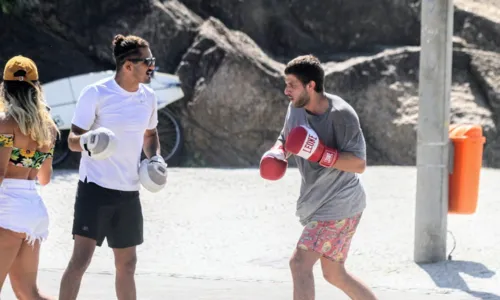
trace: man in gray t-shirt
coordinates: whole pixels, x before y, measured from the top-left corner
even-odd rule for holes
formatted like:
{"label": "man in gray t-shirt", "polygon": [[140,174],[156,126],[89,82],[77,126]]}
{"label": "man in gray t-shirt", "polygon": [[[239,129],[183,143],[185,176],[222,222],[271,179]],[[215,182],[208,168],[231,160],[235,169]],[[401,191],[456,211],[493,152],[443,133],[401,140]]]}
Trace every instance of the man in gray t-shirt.
{"label": "man in gray t-shirt", "polygon": [[294,59],[287,64],[285,71],[286,79],[285,95],[289,97],[290,102],[283,127],[275,145],[262,156],[260,167],[261,176],[266,179],[277,180],[283,176],[287,166],[287,160],[291,155],[295,160],[302,178],[296,210],[296,214],[304,228],[290,262],[294,286],[294,299],[314,299],[313,265],[320,259],[324,276],[329,282],[345,292],[351,299],[376,299],[375,295],[362,283],[347,272],[344,267],[351,241],[366,205],[366,195],[358,174],[364,172],[366,165],[366,144],[357,114],[347,102],[340,97],[324,92],[324,72],[318,59],[311,55],[304,55]]}
{"label": "man in gray t-shirt", "polygon": [[[297,203],[297,214],[303,226],[312,221],[319,221],[340,220],[355,216],[365,208],[365,192],[359,177],[357,173],[348,172],[335,168],[326,168],[316,163],[299,156],[294,155],[295,160],[302,177],[299,197]],[[325,146],[344,152],[348,152],[360,160],[359,162],[366,160],[366,146],[357,115],[351,106],[339,97],[325,93],[328,106],[325,112],[317,115],[308,112],[303,108],[296,108],[290,103],[282,131],[278,139],[284,144],[291,129],[304,124],[314,130]]]}

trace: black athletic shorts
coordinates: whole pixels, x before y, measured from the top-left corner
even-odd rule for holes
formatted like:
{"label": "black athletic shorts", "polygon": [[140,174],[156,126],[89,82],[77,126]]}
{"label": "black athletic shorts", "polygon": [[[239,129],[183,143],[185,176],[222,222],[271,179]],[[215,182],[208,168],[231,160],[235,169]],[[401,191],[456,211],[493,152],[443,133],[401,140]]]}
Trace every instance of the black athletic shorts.
{"label": "black athletic shorts", "polygon": [[142,209],[138,191],[122,191],[105,188],[91,182],[85,182],[79,181],[76,194],[76,199],[74,207],[74,216],[72,234],[78,235],[96,240],[97,246],[101,246],[106,237],[109,248],[125,248],[139,245],[143,243],[143,222]]}

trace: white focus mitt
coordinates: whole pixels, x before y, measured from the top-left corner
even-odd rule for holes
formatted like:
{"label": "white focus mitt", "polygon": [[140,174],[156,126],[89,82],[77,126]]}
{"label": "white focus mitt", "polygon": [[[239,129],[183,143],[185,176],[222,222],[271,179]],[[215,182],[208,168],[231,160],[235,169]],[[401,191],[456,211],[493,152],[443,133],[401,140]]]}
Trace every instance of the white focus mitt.
{"label": "white focus mitt", "polygon": [[151,192],[155,193],[163,189],[166,184],[167,178],[167,164],[161,156],[153,156],[150,160],[146,159],[142,160],[139,169],[139,178],[140,182],[144,188]]}
{"label": "white focus mitt", "polygon": [[116,137],[112,131],[103,127],[101,127],[94,130],[89,131],[80,136],[80,145],[84,151],[86,151],[90,157],[94,159],[99,160],[105,159],[111,156],[115,151],[117,147],[117,142]]}

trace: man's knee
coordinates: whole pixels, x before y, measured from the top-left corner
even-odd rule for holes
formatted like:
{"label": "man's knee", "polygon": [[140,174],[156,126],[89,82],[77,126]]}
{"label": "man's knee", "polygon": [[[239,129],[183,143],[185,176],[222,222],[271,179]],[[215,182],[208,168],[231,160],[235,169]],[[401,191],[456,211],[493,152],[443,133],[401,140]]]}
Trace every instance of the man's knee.
{"label": "man's knee", "polygon": [[73,254],[68,266],[68,269],[73,272],[82,273],[84,273],[90,264],[92,259],[93,253],[93,251],[85,249],[80,249],[79,251],[75,251]]}
{"label": "man's knee", "polygon": [[[324,279],[330,283],[337,287],[341,287],[346,285],[345,284],[348,279],[348,275],[345,269],[344,264],[340,262],[328,261],[328,263],[323,262],[322,267],[322,271]],[[327,258],[323,258],[324,261]]]}
{"label": "man's knee", "polygon": [[134,274],[135,272],[137,261],[137,256],[135,254],[125,257],[120,257],[115,259],[115,267],[117,272],[124,274]]}
{"label": "man's knee", "polygon": [[290,259],[289,262],[289,266],[292,272],[292,273],[296,273],[311,272],[316,261],[317,261],[319,254],[315,253],[311,251],[307,251],[299,249],[297,249]]}
{"label": "man's knee", "polygon": [[84,256],[72,257],[74,258],[70,260],[69,266],[69,270],[78,273],[84,273],[90,264],[92,257],[91,255],[88,256]]}
{"label": "man's knee", "polygon": [[75,272],[79,272],[83,273],[87,269],[90,264],[96,245],[96,241],[92,239],[83,236],[75,235],[75,243],[73,253],[68,266],[69,271]]}
{"label": "man's knee", "polygon": [[295,255],[291,257],[289,261],[289,266],[292,272],[294,272],[300,269],[301,268],[303,268],[303,263],[299,260],[301,259],[297,258]]}

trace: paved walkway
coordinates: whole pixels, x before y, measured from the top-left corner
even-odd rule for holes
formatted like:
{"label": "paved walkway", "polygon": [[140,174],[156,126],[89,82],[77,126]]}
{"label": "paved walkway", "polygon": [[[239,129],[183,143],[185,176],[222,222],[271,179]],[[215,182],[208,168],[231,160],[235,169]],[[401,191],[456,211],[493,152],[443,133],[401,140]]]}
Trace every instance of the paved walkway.
{"label": "paved walkway", "polygon": [[[228,280],[181,278],[171,277],[167,274],[139,274],[136,280],[138,291],[139,299],[144,300],[173,299],[208,300],[292,300],[292,287],[290,283],[276,282],[253,282]],[[114,292],[114,278],[112,274],[89,273],[84,278],[78,299],[88,300],[97,299],[116,299]],[[403,291],[376,287],[375,291],[379,299],[397,300],[440,300],[469,299],[489,299],[480,297],[475,298],[463,293],[416,291],[407,290]],[[58,271],[41,271],[40,281],[45,290],[56,296],[62,272]],[[319,283],[316,294],[318,300],[337,299],[349,299],[339,291],[325,284]],[[4,299],[15,299],[9,289]]]}
{"label": "paved walkway", "polygon": [[[145,218],[145,242],[138,250],[139,260],[137,270],[138,299],[254,299],[291,300],[291,282],[288,267],[288,259],[302,229],[294,215],[295,202],[300,180],[297,169],[289,169],[286,176],[279,182],[267,182],[260,179],[257,170],[185,169],[174,169],[170,170],[169,188],[158,194],[143,193],[143,206]],[[409,167],[370,167],[363,177],[369,197],[368,206],[353,242],[347,267],[356,275],[372,286],[381,299],[446,299],[500,299],[500,244],[498,186],[500,170],[483,169],[478,213],[468,216],[449,215],[449,228],[457,240],[452,261],[420,266],[412,262],[416,169]],[[77,176],[75,172],[58,171],[52,184],[42,189],[42,194],[47,204],[51,218],[51,235],[42,248],[39,281],[42,289],[56,296],[61,276],[71,254],[72,240],[70,235],[75,187]],[[97,251],[82,284],[80,299],[115,299],[112,251],[105,245]],[[339,291],[324,283],[318,264],[315,269],[317,286],[317,300],[346,299]],[[1,296],[2,300],[15,299],[7,281]],[[449,235],[449,250],[454,245]]]}

